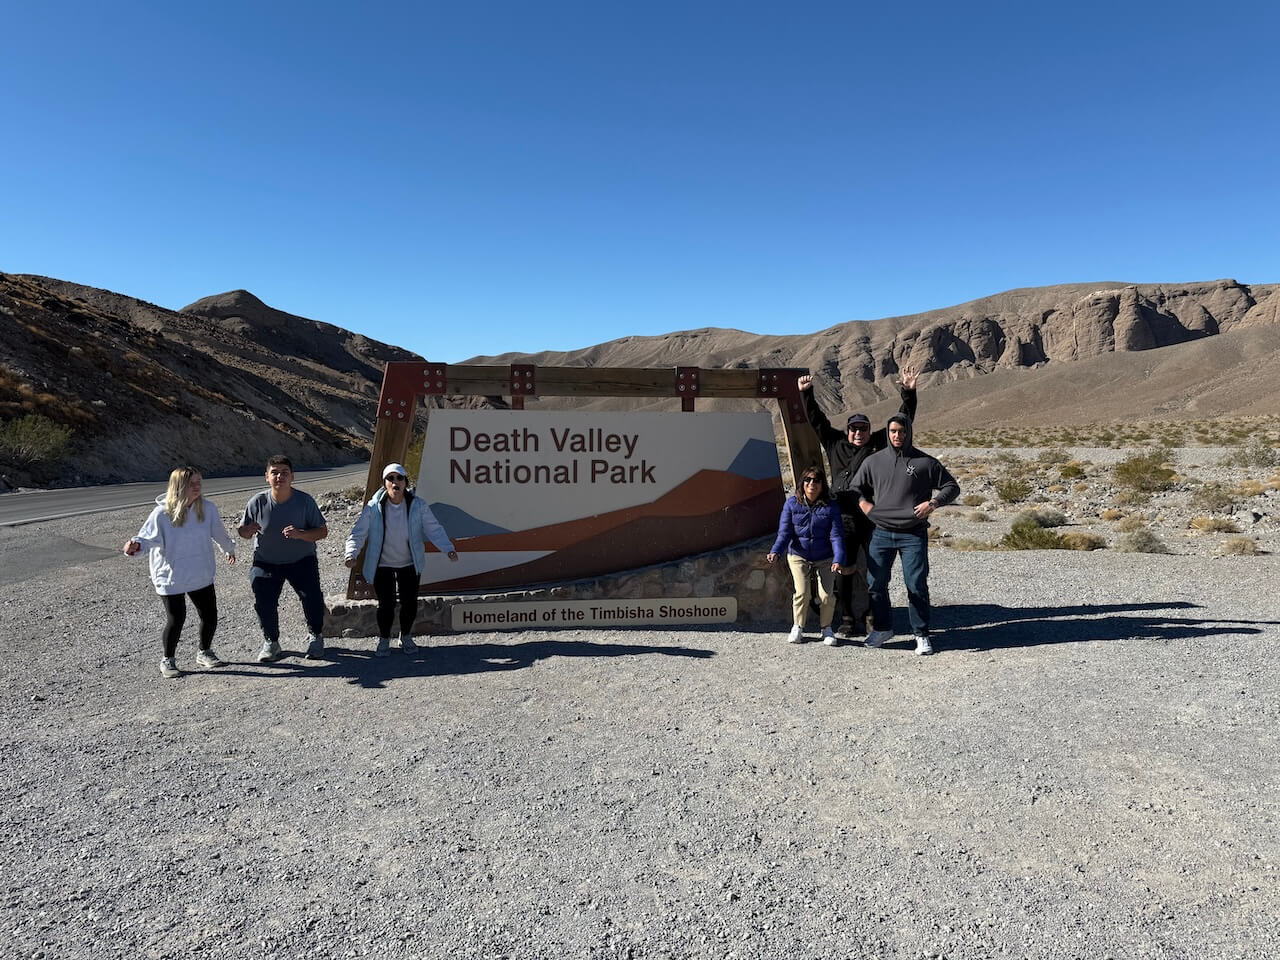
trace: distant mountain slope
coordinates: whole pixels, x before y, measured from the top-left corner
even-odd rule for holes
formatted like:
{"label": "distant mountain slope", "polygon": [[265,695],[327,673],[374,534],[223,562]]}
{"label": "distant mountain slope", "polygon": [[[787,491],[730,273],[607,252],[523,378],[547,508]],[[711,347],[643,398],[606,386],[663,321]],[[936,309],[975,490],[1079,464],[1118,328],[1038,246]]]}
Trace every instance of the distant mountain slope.
{"label": "distant mountain slope", "polygon": [[300,467],[361,459],[372,435],[373,413],[385,361],[416,359],[414,354],[335,327],[274,310],[243,290],[206,298],[179,312],[107,291],[42,277],[0,274],[0,417],[35,411],[76,428],[71,476],[58,476],[62,482],[128,480],[163,476],[175,464],[190,462],[211,473],[259,469],[266,455],[279,451],[290,455]]}

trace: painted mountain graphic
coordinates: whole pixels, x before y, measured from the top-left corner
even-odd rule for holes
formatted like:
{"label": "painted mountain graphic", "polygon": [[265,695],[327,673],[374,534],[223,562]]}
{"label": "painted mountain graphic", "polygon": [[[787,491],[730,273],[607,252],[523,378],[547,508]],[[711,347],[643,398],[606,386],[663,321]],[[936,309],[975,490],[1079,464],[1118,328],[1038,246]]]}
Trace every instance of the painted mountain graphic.
{"label": "painted mountain graphic", "polygon": [[745,444],[728,468],[729,472],[755,479],[762,479],[780,476],[778,452],[774,443],[754,438]]}
{"label": "painted mountain graphic", "polygon": [[448,503],[434,502],[430,507],[437,520],[442,524],[452,539],[475,537],[493,534],[511,532],[506,529],[473,516],[461,508]]}
{"label": "painted mountain graphic", "polygon": [[[433,590],[459,591],[502,586],[524,585],[585,577],[645,566],[731,545],[776,530],[784,496],[774,448],[766,444],[773,463],[772,476],[752,477],[725,470],[701,470],[655,501],[590,517],[526,530],[454,538],[460,552],[554,552],[529,562],[431,584]],[[761,458],[753,454],[746,469],[762,471]]]}

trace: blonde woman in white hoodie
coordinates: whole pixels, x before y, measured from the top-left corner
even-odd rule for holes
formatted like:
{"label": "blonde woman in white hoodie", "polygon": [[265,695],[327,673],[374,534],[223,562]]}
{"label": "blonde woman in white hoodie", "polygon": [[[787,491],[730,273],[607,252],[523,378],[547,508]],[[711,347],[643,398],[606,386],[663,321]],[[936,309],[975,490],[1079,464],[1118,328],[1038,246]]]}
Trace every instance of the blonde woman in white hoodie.
{"label": "blonde woman in white hoodie", "polygon": [[124,543],[123,552],[132,557],[145,548],[149,551],[151,580],[165,607],[166,621],[162,630],[163,657],[159,673],[170,680],[180,675],[176,665],[176,648],[186,617],[186,597],[190,596],[201,620],[199,647],[195,662],[201,667],[209,669],[226,665],[213,650],[211,644],[217,625],[217,611],[214,584],[216,565],[212,543],[217,542],[231,565],[236,561],[234,543],[225,528],[215,505],[202,497],[202,477],[194,467],[181,467],[172,471],[166,494],[156,499],[157,505],[135,536]]}

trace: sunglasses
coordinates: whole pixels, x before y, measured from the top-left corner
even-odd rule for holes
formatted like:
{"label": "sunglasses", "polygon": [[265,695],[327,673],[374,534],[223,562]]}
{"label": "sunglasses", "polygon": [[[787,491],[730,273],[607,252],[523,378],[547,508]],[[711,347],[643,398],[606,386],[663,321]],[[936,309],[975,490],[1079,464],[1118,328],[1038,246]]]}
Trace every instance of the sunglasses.
{"label": "sunglasses", "polygon": [[391,482],[399,483],[403,483],[407,480],[405,477],[397,474],[391,474],[386,477],[385,480]]}
{"label": "sunglasses", "polygon": [[803,478],[803,483],[808,484],[815,483],[819,484],[823,482],[824,478],[816,476],[808,476]]}

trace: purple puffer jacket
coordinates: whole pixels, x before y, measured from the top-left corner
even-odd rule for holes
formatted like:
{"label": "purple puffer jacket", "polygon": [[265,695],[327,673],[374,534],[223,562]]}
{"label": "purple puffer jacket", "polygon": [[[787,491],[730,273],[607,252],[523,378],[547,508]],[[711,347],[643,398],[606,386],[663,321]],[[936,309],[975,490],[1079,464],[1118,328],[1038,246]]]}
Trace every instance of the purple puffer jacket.
{"label": "purple puffer jacket", "polygon": [[775,554],[786,552],[810,561],[819,561],[834,558],[834,562],[843,565],[846,560],[841,512],[834,500],[814,507],[808,506],[793,495],[785,503],[780,517],[778,537],[771,551]]}

